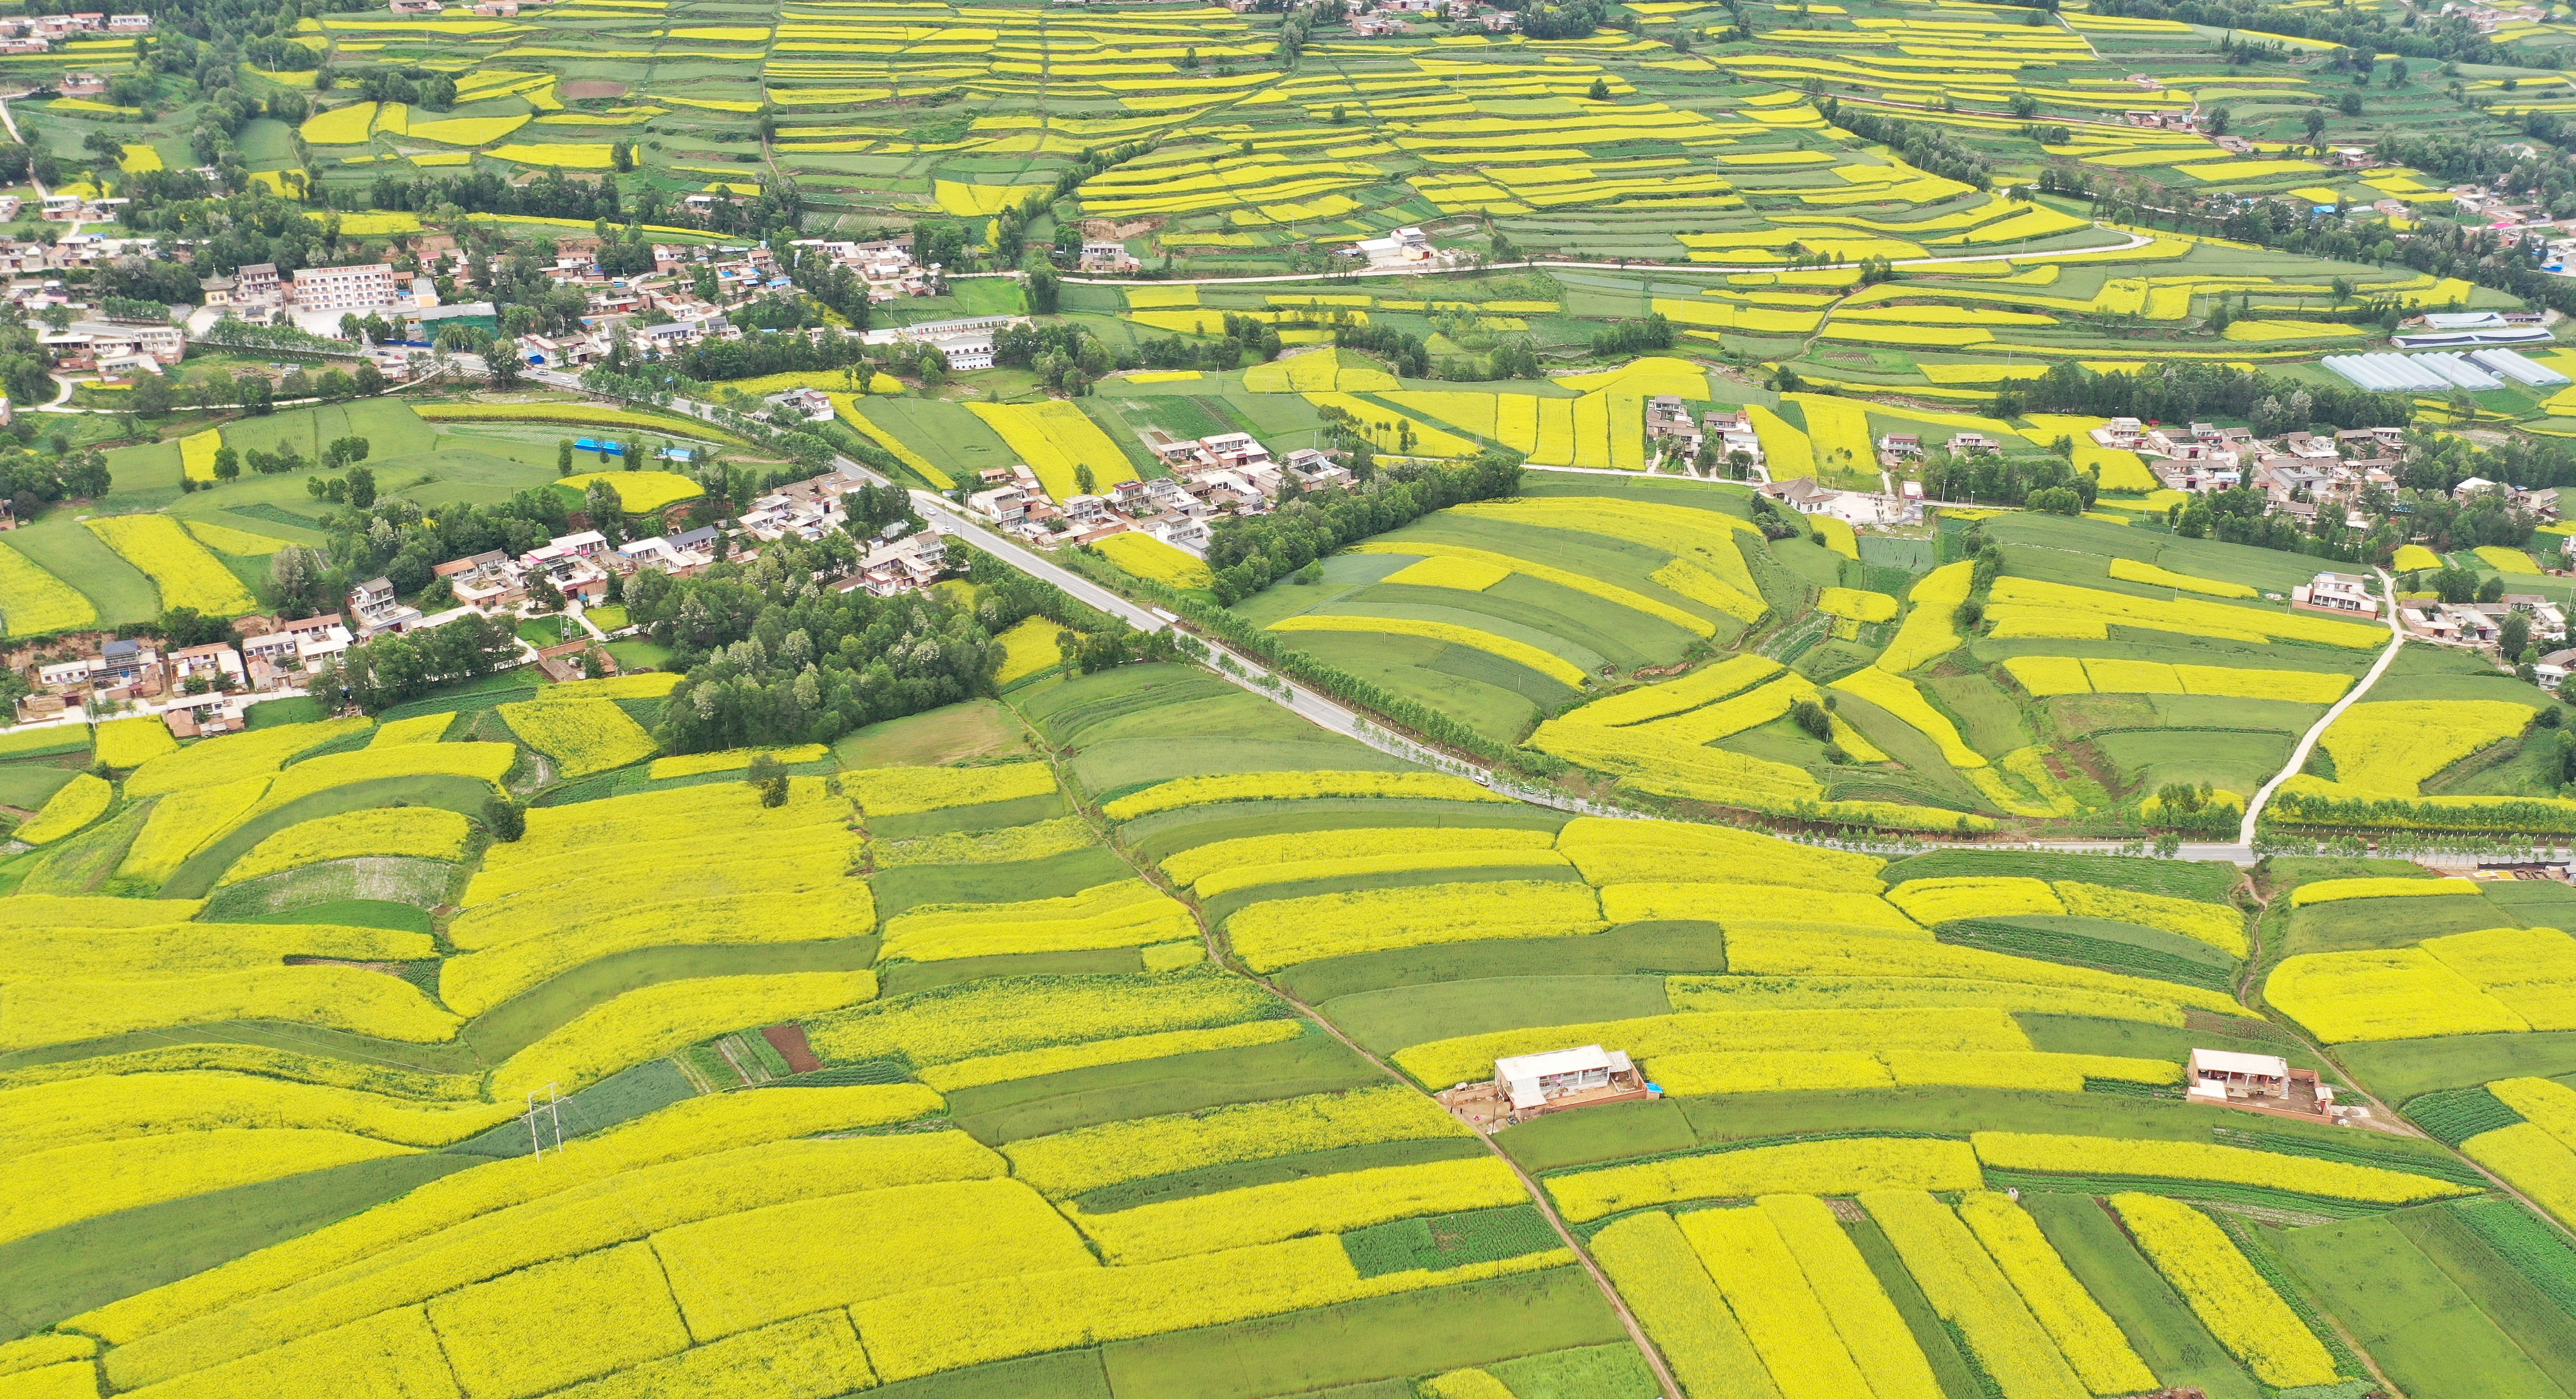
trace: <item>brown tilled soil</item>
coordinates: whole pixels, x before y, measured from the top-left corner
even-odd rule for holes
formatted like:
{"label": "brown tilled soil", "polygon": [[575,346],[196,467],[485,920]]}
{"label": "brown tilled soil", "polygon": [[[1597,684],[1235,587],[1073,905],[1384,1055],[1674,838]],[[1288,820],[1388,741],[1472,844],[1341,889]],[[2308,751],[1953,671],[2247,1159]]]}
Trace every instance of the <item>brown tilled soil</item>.
{"label": "brown tilled soil", "polygon": [[769,1043],[787,1062],[791,1073],[802,1074],[822,1068],[823,1064],[811,1049],[801,1025],[794,1023],[763,1028],[761,1033]]}
{"label": "brown tilled soil", "polygon": [[562,84],[561,97],[571,100],[616,98],[625,95],[628,90],[627,84],[603,80],[578,80]]}

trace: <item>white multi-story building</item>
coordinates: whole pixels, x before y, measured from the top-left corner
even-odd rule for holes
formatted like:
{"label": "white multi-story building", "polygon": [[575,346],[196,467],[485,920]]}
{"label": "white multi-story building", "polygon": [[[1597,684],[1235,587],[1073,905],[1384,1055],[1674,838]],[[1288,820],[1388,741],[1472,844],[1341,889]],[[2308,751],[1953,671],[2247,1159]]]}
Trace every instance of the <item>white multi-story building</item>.
{"label": "white multi-story building", "polygon": [[360,312],[397,305],[404,300],[391,265],[382,263],[355,266],[304,268],[294,272],[289,297],[296,310],[311,312]]}

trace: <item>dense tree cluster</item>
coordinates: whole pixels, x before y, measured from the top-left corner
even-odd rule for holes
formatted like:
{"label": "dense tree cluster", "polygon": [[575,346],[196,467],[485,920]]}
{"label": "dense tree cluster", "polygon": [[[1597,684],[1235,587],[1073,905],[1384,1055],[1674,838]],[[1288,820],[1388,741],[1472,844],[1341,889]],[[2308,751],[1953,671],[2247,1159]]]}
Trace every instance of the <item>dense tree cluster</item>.
{"label": "dense tree cluster", "polygon": [[1521,32],[1531,40],[1573,39],[1586,37],[1602,26],[1608,14],[1608,7],[1599,0],[1569,0],[1565,3],[1547,3],[1543,1],[1521,9]]}
{"label": "dense tree cluster", "polygon": [[[870,324],[871,313],[866,283],[846,266],[833,261],[822,249],[815,247],[793,247],[788,250],[786,270],[793,284],[841,317],[851,328],[864,331]],[[651,271],[650,251],[647,247],[640,271]]]}
{"label": "dense tree cluster", "polygon": [[1264,13],[1287,12],[1279,27],[1278,41],[1282,61],[1293,66],[1300,52],[1310,40],[1311,31],[1319,25],[1330,26],[1340,24],[1349,11],[1345,0],[1325,0],[1300,6],[1293,0],[1254,0],[1254,10]]}
{"label": "dense tree cluster", "polygon": [[1671,349],[1675,342],[1675,332],[1669,320],[1659,312],[1640,320],[1621,321],[1593,334],[1590,342],[1593,355],[1605,357],[1625,357]]}
{"label": "dense tree cluster", "polygon": [[1926,453],[1919,472],[1928,499],[1977,504],[2019,505],[2073,516],[2091,507],[2099,492],[2094,475],[2075,470],[2066,460],[2055,457],[1935,451]]}
{"label": "dense tree cluster", "polygon": [[2474,492],[2464,500],[2450,494],[2459,484],[2473,477],[2505,481],[2528,490],[2576,483],[2576,460],[2565,447],[2509,441],[2493,450],[2483,449],[2455,435],[2420,430],[2407,433],[2403,461],[2396,473],[2400,486],[2425,498],[2410,505],[2411,522],[2420,530],[2465,535],[2481,529],[2462,520],[2490,512],[2505,512],[2521,517],[2524,529],[2507,537],[2480,537],[2468,542],[2476,544],[2499,543],[2519,547],[2527,536],[2530,518],[2497,492]]}
{"label": "dense tree cluster", "polygon": [[48,373],[54,358],[38,339],[41,327],[29,326],[20,307],[0,306],[0,391],[19,404],[49,402],[56,391]]}
{"label": "dense tree cluster", "polygon": [[[2511,45],[2500,45],[2479,31],[2467,12],[2435,14],[2408,8],[2389,11],[2350,5],[2298,8],[2255,0],[2096,0],[2095,13],[2118,17],[2165,19],[2223,30],[2245,30],[2335,43],[2363,58],[2382,53],[2476,63],[2551,65],[2523,56]],[[2391,12],[2403,17],[2392,23]]]}
{"label": "dense tree cluster", "polygon": [[1927,172],[1984,190],[1993,183],[1990,170],[1981,155],[1939,127],[1900,119],[1827,96],[1818,101],[1819,110],[1829,123],[1865,141],[1892,147],[1908,163]]}
{"label": "dense tree cluster", "polygon": [[383,634],[352,647],[318,667],[310,683],[314,693],[338,696],[372,713],[419,697],[436,686],[491,673],[518,658],[514,631],[507,622],[472,614],[440,626],[416,632]]}
{"label": "dense tree cluster", "polygon": [[1103,342],[1079,325],[1061,322],[1008,325],[995,335],[995,362],[999,366],[1034,370],[1052,390],[1077,397],[1087,393],[1091,382],[1113,370],[1114,358]]}
{"label": "dense tree cluster", "polygon": [[[273,263],[284,278],[301,268],[326,264],[336,243],[326,249],[327,227],[305,217],[305,206],[280,198],[257,184],[238,195],[216,198],[203,180],[190,172],[160,171],[131,177],[124,188],[134,201],[122,217],[134,230],[197,240],[194,265],[119,263],[108,270],[105,281],[118,293],[192,302],[198,299],[195,277],[229,275],[244,264]],[[188,283],[183,296],[171,298],[162,293],[179,290],[182,276]]]}
{"label": "dense tree cluster", "polygon": [[31,520],[47,505],[74,498],[95,499],[111,489],[111,476],[103,455],[94,448],[68,454],[59,435],[50,441],[51,453],[35,450],[20,443],[36,441],[34,425],[20,418],[21,441],[0,444],[0,495],[6,495],[18,520]]}
{"label": "dense tree cluster", "polygon": [[1277,357],[1284,345],[1275,326],[1227,312],[1223,320],[1225,334],[1213,340],[1168,335],[1139,343],[1134,349],[1114,356],[1117,360],[1135,359],[1137,364],[1118,367],[1148,367],[1156,369],[1196,369],[1222,371],[1241,367],[1247,352],[1264,363]]}
{"label": "dense tree cluster", "polygon": [[387,68],[369,68],[357,78],[356,88],[361,97],[369,101],[405,103],[443,111],[455,106],[458,86],[453,76],[420,67]]}
{"label": "dense tree cluster", "polygon": [[831,371],[858,364],[865,358],[863,342],[832,330],[816,335],[793,334],[751,335],[735,341],[708,339],[665,361],[692,380],[717,381],[792,372]]}
{"label": "dense tree cluster", "polygon": [[1380,471],[1366,487],[1355,491],[1330,490],[1286,501],[1271,515],[1229,518],[1217,526],[1206,554],[1220,603],[1228,606],[1348,544],[1393,529],[1436,510],[1468,501],[1515,495],[1522,474],[1517,456],[1490,451],[1466,466],[1408,465]]}
{"label": "dense tree cluster", "polygon": [[2181,422],[2214,418],[2250,418],[2267,397],[2285,402],[2304,394],[2310,411],[2305,422],[2283,422],[2282,427],[2302,427],[2314,423],[2344,429],[2402,425],[2413,420],[2415,409],[2412,397],[2327,385],[2308,385],[2254,372],[2205,363],[2171,365],[2135,372],[2094,373],[2071,362],[2059,361],[2041,378],[2021,382],[2016,392],[2019,407],[2038,412],[2134,417],[2144,421]]}
{"label": "dense tree cluster", "polygon": [[2495,230],[2441,219],[2428,219],[2398,247],[2399,261],[2410,268],[2438,277],[2454,277],[2507,292],[2527,302],[2576,315],[2576,282],[2540,269],[2537,244]]}
{"label": "dense tree cluster", "polygon": [[666,707],[659,736],[673,753],[791,742],[827,742],[854,728],[990,692],[991,636],[1028,616],[1044,614],[1086,632],[1116,632],[1116,625],[1075,605],[1054,588],[976,555],[973,576],[979,585],[971,611],[932,593],[878,599],[861,590],[839,593],[814,581],[847,568],[855,558],[848,536],[828,536],[822,541],[774,540],[749,564],[720,564],[692,579],[642,572],[626,590],[630,614],[675,653],[671,666],[687,673]]}
{"label": "dense tree cluster", "polygon": [[361,197],[353,191],[337,198],[348,207],[414,211],[429,215],[441,210],[577,220],[701,227],[717,232],[765,234],[774,229],[794,229],[803,211],[803,197],[790,180],[764,179],[758,196],[718,200],[702,212],[650,188],[637,192],[629,205],[613,180],[572,180],[559,171],[547,171],[521,184],[493,172],[402,179],[380,175]]}
{"label": "dense tree cluster", "polygon": [[1334,331],[1336,346],[1365,350],[1385,358],[1394,372],[1403,377],[1427,377],[1431,366],[1427,347],[1420,337],[1381,325],[1356,326],[1343,324]]}
{"label": "dense tree cluster", "polygon": [[847,530],[855,536],[867,538],[898,522],[915,532],[924,526],[914,507],[909,489],[897,484],[883,486],[863,485],[842,495]]}

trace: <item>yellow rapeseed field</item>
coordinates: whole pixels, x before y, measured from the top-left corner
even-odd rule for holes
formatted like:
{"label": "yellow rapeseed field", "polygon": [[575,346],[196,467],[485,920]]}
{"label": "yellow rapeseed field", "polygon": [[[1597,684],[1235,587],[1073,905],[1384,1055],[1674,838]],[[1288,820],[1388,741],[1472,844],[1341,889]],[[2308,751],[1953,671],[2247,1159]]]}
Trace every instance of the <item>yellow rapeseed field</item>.
{"label": "yellow rapeseed field", "polygon": [[1778,1399],[1761,1361],[1693,1247],[1669,1214],[1648,1210],[1627,1216],[1603,1229],[1592,1241],[1593,1252],[1689,1394],[1743,1393]]}
{"label": "yellow rapeseed field", "polygon": [[2116,1324],[2071,1272],[2035,1220],[2008,1196],[1992,1192],[1971,1192],[1961,1199],[1957,1211],[2012,1284],[2073,1369],[2094,1394],[2143,1392],[2156,1387],[2157,1381],[2126,1340]]}
{"label": "yellow rapeseed field", "polygon": [[2339,1377],[2333,1360],[2302,1319],[2285,1302],[2213,1220],[2190,1204],[2146,1194],[2122,1193],[2111,1201],[2133,1238],[2217,1338],[2248,1365],[2263,1382],[2278,1387],[2333,1384]]}
{"label": "yellow rapeseed field", "polygon": [[1868,1190],[1860,1194],[1860,1203],[1885,1234],[1939,1317],[1955,1326],[1985,1370],[2010,1394],[2060,1399],[2083,1399],[2090,1393],[2014,1285],[1964,1223],[1923,1186]]}
{"label": "yellow rapeseed field", "polygon": [[1778,1193],[1845,1195],[1886,1188],[1945,1191],[1979,1188],[1983,1182],[1976,1156],[1965,1143],[1925,1138],[1850,1138],[1766,1146],[1659,1159],[1645,1163],[1549,1176],[1545,1183],[1569,1221],[1583,1222],[1636,1208],[1687,1200],[1745,1198]]}
{"label": "yellow rapeseed field", "polygon": [[1117,1121],[1009,1143],[1001,1147],[1015,1174],[1054,1198],[1066,1198],[1106,1185],[1219,1164],[1308,1153],[1373,1142],[1467,1136],[1469,1128],[1422,1096],[1400,1086],[1386,1086],[1213,1108],[1200,1112]]}
{"label": "yellow rapeseed field", "polygon": [[1177,778],[1103,804],[1102,811],[1110,820],[1122,822],[1165,811],[1224,802],[1340,797],[1393,797],[1467,801],[1509,802],[1513,800],[1461,777],[1441,773],[1365,771],[1294,771]]}
{"label": "yellow rapeseed field", "polygon": [[919,906],[886,922],[881,957],[920,961],[1131,946],[1195,937],[1198,927],[1184,906],[1140,879],[1128,879],[1063,897],[1006,903]]}
{"label": "yellow rapeseed field", "polygon": [[2215,1144],[1979,1131],[1972,1136],[1979,1160],[2002,1169],[2225,1182],[2377,1203],[2400,1204],[2474,1192],[2468,1188],[2410,1173]]}
{"label": "yellow rapeseed field", "polygon": [[1324,957],[1462,941],[1578,936],[1608,927],[1592,888],[1573,882],[1520,880],[1445,884],[1324,894],[1252,904],[1227,920],[1226,931],[1246,964],[1261,972]]}
{"label": "yellow rapeseed field", "polygon": [[321,861],[364,856],[404,856],[452,860],[462,857],[472,828],[463,815],[438,808],[404,807],[366,810],[299,823],[261,841],[224,873],[221,883],[229,884]]}
{"label": "yellow rapeseed field", "polygon": [[85,520],[84,524],[120,556],[150,577],[157,588],[162,609],[189,607],[210,617],[229,618],[258,610],[258,601],[226,567],[171,516],[153,514],[116,516]]}
{"label": "yellow rapeseed field", "polygon": [[1372,616],[1306,613],[1285,618],[1271,624],[1270,631],[1292,633],[1321,632],[1351,632],[1405,636],[1431,642],[1469,647],[1525,666],[1578,691],[1589,679],[1582,668],[1537,645],[1483,630],[1446,622]]}
{"label": "yellow rapeseed field", "polygon": [[1682,1230],[1736,1317],[1773,1383],[1784,1396],[1852,1395],[1875,1392],[1768,1212],[1751,1206],[1690,1211],[1678,1217]]}
{"label": "yellow rapeseed field", "polygon": [[1204,561],[1150,535],[1129,531],[1111,536],[1093,546],[1121,567],[1134,574],[1185,589],[1204,589],[1214,587],[1214,576]]}
{"label": "yellow rapeseed field", "polygon": [[115,789],[107,781],[87,773],[81,773],[55,792],[36,813],[12,832],[14,837],[31,845],[43,845],[58,840],[83,828],[105,812],[115,799]]}

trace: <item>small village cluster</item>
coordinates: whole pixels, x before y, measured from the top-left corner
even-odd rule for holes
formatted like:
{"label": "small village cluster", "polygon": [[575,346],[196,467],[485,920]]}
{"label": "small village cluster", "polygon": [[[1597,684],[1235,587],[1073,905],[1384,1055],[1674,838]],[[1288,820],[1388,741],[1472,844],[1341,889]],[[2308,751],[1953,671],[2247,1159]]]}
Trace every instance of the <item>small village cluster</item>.
{"label": "small village cluster", "polygon": [[[151,638],[122,638],[103,632],[70,635],[8,654],[6,662],[36,686],[17,706],[17,722],[83,721],[130,709],[162,713],[180,738],[230,731],[249,702],[302,692],[314,669],[355,645],[385,634],[423,631],[473,614],[510,620],[561,614],[583,633],[561,645],[541,647],[522,641],[522,659],[561,681],[617,669],[601,644],[610,636],[587,615],[641,571],[693,577],[720,560],[750,561],[767,542],[791,537],[812,542],[841,527],[847,517],[842,497],[869,481],[838,469],[755,497],[738,518],[614,545],[598,529],[571,532],[517,556],[496,549],[434,566],[453,604],[431,613],[401,599],[392,581],[382,575],[353,584],[342,612],[297,619],[253,615],[234,621],[234,639],[165,651]],[[942,579],[949,560],[943,535],[896,520],[861,543],[851,567],[824,586],[883,597],[926,588]]]}
{"label": "small village cluster", "polygon": [[[121,37],[149,34],[154,27],[150,14],[108,14],[96,11],[74,14],[46,14],[15,16],[0,21],[0,54],[33,54],[49,52],[55,43],[83,36],[101,35]],[[88,75],[69,75],[67,80]]]}
{"label": "small village cluster", "polygon": [[8,664],[31,678],[36,690],[17,701],[17,722],[80,721],[134,709],[160,712],[180,738],[226,732],[239,726],[241,708],[248,699],[298,692],[307,673],[348,649],[355,637],[340,613],[298,619],[253,615],[233,620],[234,639],[166,650],[152,638],[119,638],[107,633],[77,634],[9,653]]}
{"label": "small village cluster", "polygon": [[2089,435],[2097,445],[2137,453],[2164,488],[2195,493],[2253,485],[2266,493],[2272,509],[2312,520],[2320,505],[2342,504],[2354,512],[2355,524],[2365,523],[2357,509],[2361,495],[2372,488],[2393,492],[2403,447],[2403,428],[2389,427],[2334,432],[2330,436],[2299,430],[2259,439],[2248,427],[2220,427],[2205,423],[2147,425],[2134,418],[2115,418]]}
{"label": "small village cluster", "polygon": [[[584,291],[588,303],[581,333],[562,336],[526,335],[518,341],[530,364],[570,370],[608,358],[621,333],[634,348],[648,353],[681,350],[707,340],[740,340],[745,332],[726,315],[729,309],[793,287],[773,252],[765,247],[653,244],[655,271],[632,278],[609,276],[599,268],[597,239],[565,239],[548,277],[556,286]],[[938,294],[948,289],[940,266],[915,263],[908,238],[868,242],[800,239],[790,247],[816,249],[864,283],[871,303]],[[950,355],[952,369],[991,367],[991,331],[1020,318],[979,318],[863,333],[869,344],[932,343]],[[424,260],[463,256],[442,238],[424,244]],[[818,337],[837,333],[819,327],[808,334]]]}
{"label": "small village cluster", "polygon": [[1676,468],[1695,468],[1705,454],[1713,466],[1725,468],[1717,474],[1768,480],[1763,449],[1754,423],[1744,409],[1711,409],[1694,413],[1693,403],[1677,396],[1659,395],[1645,401],[1645,431],[1650,447],[1659,448],[1662,461]]}
{"label": "small village cluster", "polygon": [[1203,555],[1218,519],[1266,514],[1291,490],[1302,492],[1349,485],[1353,474],[1322,449],[1299,448],[1278,459],[1250,433],[1232,432],[1187,441],[1151,428],[1142,437],[1172,474],[1154,479],[1120,481],[1098,493],[1076,493],[1052,500],[1027,465],[987,469],[967,502],[970,511],[1011,533],[1048,547],[1093,544],[1128,531],[1143,533],[1195,556]]}

